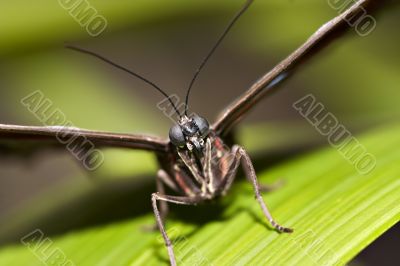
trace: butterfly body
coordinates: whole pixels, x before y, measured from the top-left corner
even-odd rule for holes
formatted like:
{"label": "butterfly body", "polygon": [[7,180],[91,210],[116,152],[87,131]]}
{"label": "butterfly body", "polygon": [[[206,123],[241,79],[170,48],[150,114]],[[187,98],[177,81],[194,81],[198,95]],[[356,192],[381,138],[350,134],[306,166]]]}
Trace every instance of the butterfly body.
{"label": "butterfly body", "polygon": [[171,146],[174,155],[172,160],[168,160],[168,164],[163,167],[170,178],[166,183],[171,189],[182,195],[193,197],[202,197],[206,199],[212,199],[222,194],[225,190],[227,184],[226,182],[229,171],[232,166],[234,157],[230,149],[214,131],[210,131],[209,135],[204,140],[204,146],[201,151],[196,153],[185,148]]}

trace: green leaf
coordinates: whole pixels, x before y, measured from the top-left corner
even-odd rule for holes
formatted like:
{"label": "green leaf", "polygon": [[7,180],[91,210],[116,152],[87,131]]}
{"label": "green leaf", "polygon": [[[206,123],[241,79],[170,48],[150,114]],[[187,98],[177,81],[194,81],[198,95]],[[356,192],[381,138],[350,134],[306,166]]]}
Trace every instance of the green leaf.
{"label": "green leaf", "polygon": [[[253,196],[251,186],[244,180],[235,185],[227,197],[216,203],[197,207],[179,207],[186,209],[186,215],[173,215],[178,208],[174,208],[167,222],[167,228],[174,243],[176,256],[181,265],[209,265],[344,265],[371,242],[393,225],[400,220],[400,170],[398,163],[400,156],[400,125],[378,129],[358,139],[376,159],[376,167],[367,175],[359,174],[354,165],[345,160],[339,152],[330,147],[298,158],[258,173],[261,182],[273,182],[283,177],[286,182],[279,190],[266,194],[264,198],[275,218],[283,225],[293,227],[295,231],[291,234],[280,234],[270,228],[262,214]],[[50,237],[53,242],[48,247],[31,245],[30,247],[19,245],[3,248],[0,252],[0,265],[42,265],[41,259],[48,262],[55,257],[53,252],[59,248],[67,258],[77,265],[168,265],[167,253],[158,232],[148,233],[141,231],[142,226],[153,222],[152,214],[148,213],[134,219],[76,231],[57,237]],[[142,198],[147,202],[150,198]],[[214,215],[215,210],[220,214]]]}

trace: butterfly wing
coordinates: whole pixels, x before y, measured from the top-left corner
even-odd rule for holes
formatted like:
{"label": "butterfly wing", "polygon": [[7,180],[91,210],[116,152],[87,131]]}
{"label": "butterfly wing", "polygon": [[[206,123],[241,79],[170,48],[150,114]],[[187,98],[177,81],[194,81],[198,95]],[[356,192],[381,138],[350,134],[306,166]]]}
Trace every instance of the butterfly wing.
{"label": "butterfly wing", "polygon": [[256,82],[239,98],[227,107],[217,118],[212,128],[220,135],[224,136],[263,98],[269,95],[278,88],[278,85],[284,80],[307,59],[313,56],[322,48],[328,44],[342,33],[349,28],[348,21],[357,16],[359,12],[370,12],[376,1],[360,0],[344,12],[323,25],[303,44],[291,54],[277,65],[269,72],[262,77]]}
{"label": "butterfly wing", "polygon": [[168,151],[168,141],[155,137],[144,135],[125,134],[119,133],[113,133],[75,128],[76,127],[46,126],[26,126],[16,125],[0,124],[0,146],[3,152],[11,145],[18,145],[22,147],[27,145],[20,145],[21,143],[30,142],[29,147],[37,147],[39,148],[48,145],[56,147],[61,147],[67,145],[78,138],[92,143],[96,148],[111,147],[120,147],[152,151],[163,153]]}

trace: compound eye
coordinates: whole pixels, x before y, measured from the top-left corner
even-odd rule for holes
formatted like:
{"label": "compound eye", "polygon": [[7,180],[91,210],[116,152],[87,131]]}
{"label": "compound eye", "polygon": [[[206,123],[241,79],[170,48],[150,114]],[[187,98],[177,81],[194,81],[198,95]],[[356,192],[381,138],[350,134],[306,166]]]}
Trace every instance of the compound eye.
{"label": "compound eye", "polygon": [[193,119],[199,130],[202,137],[205,137],[209,132],[209,124],[207,120],[197,115],[193,115],[192,119]]}
{"label": "compound eye", "polygon": [[169,134],[169,138],[172,144],[178,147],[182,147],[185,146],[186,142],[185,137],[180,126],[177,124],[176,124],[170,128]]}

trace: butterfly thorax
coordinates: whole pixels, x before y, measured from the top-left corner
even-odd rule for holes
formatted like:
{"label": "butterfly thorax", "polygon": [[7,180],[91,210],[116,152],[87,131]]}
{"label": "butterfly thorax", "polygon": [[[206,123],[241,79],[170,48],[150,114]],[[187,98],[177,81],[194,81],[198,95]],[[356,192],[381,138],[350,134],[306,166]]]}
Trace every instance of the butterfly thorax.
{"label": "butterfly thorax", "polygon": [[231,153],[230,148],[224,144],[222,140],[212,131],[204,140],[204,147],[199,151],[190,150],[186,148],[176,148],[177,159],[174,165],[175,181],[184,194],[191,196],[202,196],[210,199],[220,195],[223,187],[233,159]]}

